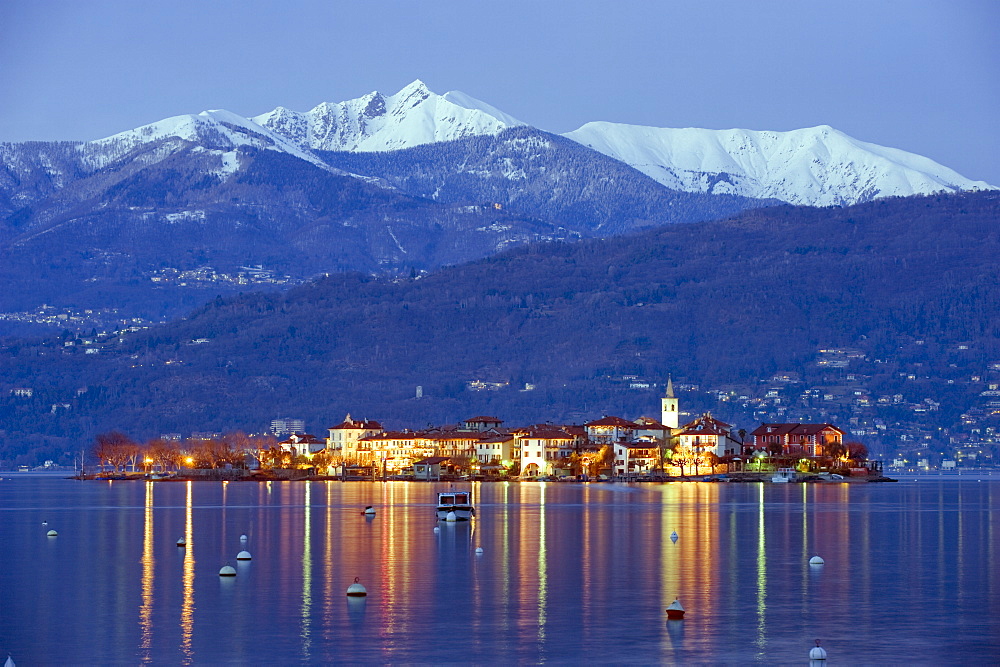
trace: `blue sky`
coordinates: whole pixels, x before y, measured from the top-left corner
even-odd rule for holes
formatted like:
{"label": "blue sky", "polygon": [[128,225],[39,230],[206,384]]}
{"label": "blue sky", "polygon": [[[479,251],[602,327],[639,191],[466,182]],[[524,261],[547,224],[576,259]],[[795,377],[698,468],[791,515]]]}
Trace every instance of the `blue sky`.
{"label": "blue sky", "polygon": [[827,123],[859,139],[925,155],[970,177],[1000,185],[1000,3],[993,0],[741,1],[434,1],[188,0],[158,1],[4,0],[0,4],[0,141],[94,139],[173,115],[221,107],[248,117],[281,106],[304,111],[323,101],[341,101],[376,90],[390,94],[418,77],[437,93],[458,89],[544,130],[566,132],[594,119],[657,126],[787,130]]}

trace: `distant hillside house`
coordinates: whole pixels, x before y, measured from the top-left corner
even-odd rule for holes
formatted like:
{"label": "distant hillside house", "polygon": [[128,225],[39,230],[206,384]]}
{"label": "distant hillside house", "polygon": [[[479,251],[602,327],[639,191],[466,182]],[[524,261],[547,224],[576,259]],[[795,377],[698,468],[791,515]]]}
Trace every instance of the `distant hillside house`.
{"label": "distant hillside house", "polygon": [[301,433],[305,432],[305,420],[284,417],[271,420],[271,432],[276,436],[290,435],[296,433]]}
{"label": "distant hillside house", "polygon": [[777,445],[781,447],[781,453],[792,455],[823,456],[830,446],[842,444],[844,431],[828,423],[818,424],[783,423],[764,423],[752,432],[754,450],[761,451],[768,450]]}

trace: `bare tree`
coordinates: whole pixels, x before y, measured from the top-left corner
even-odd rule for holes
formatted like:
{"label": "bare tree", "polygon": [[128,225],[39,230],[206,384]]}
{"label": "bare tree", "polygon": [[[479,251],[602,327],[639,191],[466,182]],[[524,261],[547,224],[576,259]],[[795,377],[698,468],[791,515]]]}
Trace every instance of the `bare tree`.
{"label": "bare tree", "polygon": [[138,444],[126,435],[118,431],[111,432],[97,435],[93,452],[96,458],[101,461],[102,466],[106,463],[111,466],[117,472],[123,472],[126,466],[130,461],[134,462],[140,451]]}

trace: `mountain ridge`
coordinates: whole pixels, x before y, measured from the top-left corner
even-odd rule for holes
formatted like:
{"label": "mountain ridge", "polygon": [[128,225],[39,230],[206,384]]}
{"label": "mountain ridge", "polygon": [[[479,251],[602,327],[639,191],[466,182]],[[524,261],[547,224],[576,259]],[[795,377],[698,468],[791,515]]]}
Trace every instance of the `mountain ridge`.
{"label": "mountain ridge", "polygon": [[[850,205],[881,197],[997,189],[994,185],[968,178],[924,156],[859,140],[827,125],[784,131],[650,127],[594,120],[561,135],[633,167],[668,188],[692,193],[729,194],[813,206]],[[304,113],[282,107],[248,118],[223,110],[176,116],[90,142],[80,142],[79,149],[96,168],[126,154],[142,142],[171,137],[190,141],[198,138],[228,150],[241,145],[287,152],[323,168],[328,167],[313,151],[382,152],[499,133],[525,123],[484,102],[458,91],[435,94],[419,78],[391,96],[375,91],[349,101],[321,103]],[[232,168],[223,162],[221,171]]]}

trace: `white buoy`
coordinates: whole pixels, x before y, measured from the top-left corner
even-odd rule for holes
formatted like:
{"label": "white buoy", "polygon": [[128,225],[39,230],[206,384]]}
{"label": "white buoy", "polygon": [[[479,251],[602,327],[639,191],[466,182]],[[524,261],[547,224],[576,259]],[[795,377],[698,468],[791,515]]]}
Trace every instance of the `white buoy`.
{"label": "white buoy", "polygon": [[364,510],[363,514],[367,516],[373,516],[376,514],[376,510],[371,506],[367,506]]}
{"label": "white buoy", "polygon": [[186,541],[184,537],[179,537],[176,543],[176,546],[181,547],[185,547],[186,545]]}
{"label": "white buoy", "polygon": [[482,547],[478,547],[474,550],[477,555],[481,555],[484,553],[484,549]]}
{"label": "white buoy", "polygon": [[457,515],[454,511],[450,511],[446,516],[446,521],[449,522],[456,522],[457,520]]}
{"label": "white buoy", "polygon": [[247,551],[240,551],[236,557],[236,560],[241,561],[248,561],[252,559],[251,554]]}
{"label": "white buoy", "polygon": [[43,520],[42,524],[43,526],[47,526],[48,524],[48,522],[44,520]]}
{"label": "white buoy", "polygon": [[248,536],[244,534],[240,536],[240,541],[245,543],[246,542],[248,541]]}
{"label": "white buoy", "polygon": [[47,536],[50,537],[56,537],[58,534],[56,530],[50,530],[47,532]]}
{"label": "white buoy", "polygon": [[823,565],[825,562],[823,558],[819,556],[814,556],[810,558],[809,563],[811,565]]}
{"label": "white buoy", "polygon": [[810,650],[809,655],[810,660],[827,660],[827,652],[820,645],[820,640],[816,638],[815,643],[816,645]]}
{"label": "white buoy", "polygon": [[233,577],[237,575],[235,568],[229,565],[226,565],[221,568],[219,572],[219,576],[228,577]]}
{"label": "white buoy", "polygon": [[676,531],[673,531],[670,536],[670,538],[672,542],[676,542],[679,538],[679,537]]}
{"label": "white buoy", "polygon": [[440,532],[440,528],[438,526],[434,526],[433,531],[434,533],[438,533]]}
{"label": "white buoy", "polygon": [[684,616],[685,611],[677,597],[666,609],[667,616],[669,620],[682,620]]}
{"label": "white buoy", "polygon": [[347,596],[352,597],[365,597],[367,594],[366,588],[359,582],[359,578],[357,576],[354,582],[348,587],[347,592]]}

